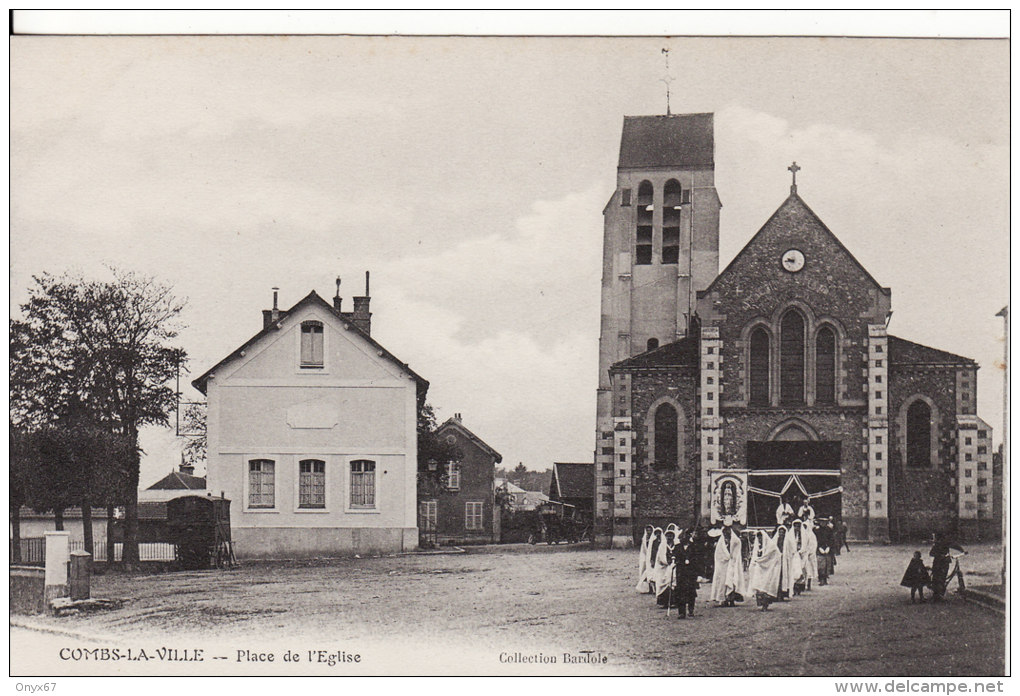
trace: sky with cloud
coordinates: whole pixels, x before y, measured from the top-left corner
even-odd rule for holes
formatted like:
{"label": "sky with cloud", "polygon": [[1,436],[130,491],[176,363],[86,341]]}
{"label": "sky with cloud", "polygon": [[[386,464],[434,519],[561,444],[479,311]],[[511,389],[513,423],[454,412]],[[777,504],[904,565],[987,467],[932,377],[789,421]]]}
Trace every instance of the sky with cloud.
{"label": "sky with cloud", "polygon": [[[362,293],[365,269],[372,272],[373,336],[432,383],[430,398],[442,418],[461,411],[467,426],[504,455],[504,462],[542,470],[555,461],[586,461],[593,451],[603,207],[614,189],[622,116],[665,112],[662,47],[669,47],[673,112],[715,112],[716,185],[722,200],[721,268],[738,252],[788,194],[790,161],[800,163],[799,193],[880,283],[893,289],[891,333],[979,360],[979,414],[1001,431],[1002,322],[993,315],[1008,301],[1009,47],[1005,41],[826,39],[644,39],[235,37],[99,38],[13,37],[11,44],[11,312],[25,300],[32,274],[73,270],[100,276],[106,263],[159,276],[189,300],[181,339],[197,376],[257,331],[276,285],[286,308],[313,289],[330,298],[339,274],[345,298]],[[164,475],[174,462],[167,433],[147,433],[143,485]]]}

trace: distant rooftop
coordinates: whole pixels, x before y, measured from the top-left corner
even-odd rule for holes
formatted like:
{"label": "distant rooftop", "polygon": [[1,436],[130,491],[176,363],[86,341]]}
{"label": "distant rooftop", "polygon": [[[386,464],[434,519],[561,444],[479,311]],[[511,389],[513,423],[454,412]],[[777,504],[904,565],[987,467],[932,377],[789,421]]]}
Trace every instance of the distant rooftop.
{"label": "distant rooftop", "polygon": [[673,167],[688,168],[714,167],[714,134],[712,113],[648,116],[626,116],[624,120],[619,161],[619,168]]}

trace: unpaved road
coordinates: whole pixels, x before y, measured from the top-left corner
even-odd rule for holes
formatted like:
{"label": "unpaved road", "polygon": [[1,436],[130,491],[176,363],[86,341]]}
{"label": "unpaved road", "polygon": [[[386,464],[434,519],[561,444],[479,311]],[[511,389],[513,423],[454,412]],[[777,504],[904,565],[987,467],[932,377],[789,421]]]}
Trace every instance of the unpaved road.
{"label": "unpaved road", "polygon": [[[667,619],[651,598],[635,593],[636,552],[522,545],[470,549],[462,554],[404,556],[295,563],[247,564],[236,570],[127,576],[116,574],[93,578],[93,596],[126,598],[123,609],[61,618],[33,617],[12,630],[12,674],[378,674],[382,673],[511,674],[882,675],[996,675],[1004,672],[1004,617],[954,597],[940,605],[911,605],[908,590],[897,585],[915,546],[859,546],[841,556],[832,584],[761,613],[749,604],[731,609],[710,607],[704,600],[709,588],[702,588],[696,619]],[[969,583],[994,583],[1000,561],[997,546],[974,547],[964,560]],[[161,647],[203,649],[201,662],[154,660],[148,653]],[[102,654],[73,650],[95,646],[121,649],[121,659],[94,659]],[[361,655],[360,661],[329,665],[329,654],[334,654]],[[144,660],[123,658],[125,648],[147,651]],[[251,660],[273,653],[273,663]],[[282,660],[289,649],[300,661]]]}

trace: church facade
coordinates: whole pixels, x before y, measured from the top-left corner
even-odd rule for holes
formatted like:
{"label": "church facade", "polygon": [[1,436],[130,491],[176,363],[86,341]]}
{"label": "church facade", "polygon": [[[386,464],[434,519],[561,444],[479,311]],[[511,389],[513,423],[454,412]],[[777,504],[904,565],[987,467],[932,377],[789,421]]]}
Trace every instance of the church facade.
{"label": "church facade", "polygon": [[875,280],[797,194],[795,164],[790,195],[722,272],[718,272],[719,199],[712,184],[714,167],[711,114],[627,118],[625,122],[617,189],[606,208],[596,466],[596,540],[621,546],[635,542],[645,524],[688,523],[732,515],[748,526],[774,526],[777,506],[809,501],[818,514],[843,519],[852,538],[882,541],[931,536],[932,531],[949,531],[967,538],[994,535],[991,428],[976,415],[976,362],[888,334],[892,292]]}

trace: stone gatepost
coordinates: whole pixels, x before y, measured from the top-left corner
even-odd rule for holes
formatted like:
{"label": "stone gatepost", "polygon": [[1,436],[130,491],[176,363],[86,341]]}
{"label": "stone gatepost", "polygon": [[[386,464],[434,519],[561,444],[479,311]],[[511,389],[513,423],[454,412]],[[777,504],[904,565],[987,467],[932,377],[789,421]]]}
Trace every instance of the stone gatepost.
{"label": "stone gatepost", "polygon": [[71,600],[82,600],[90,598],[91,556],[87,551],[77,550],[70,553],[69,592]]}
{"label": "stone gatepost", "polygon": [[47,605],[54,599],[69,596],[69,591],[68,581],[69,577],[69,533],[65,531],[44,531],[45,545],[45,601]]}

